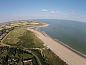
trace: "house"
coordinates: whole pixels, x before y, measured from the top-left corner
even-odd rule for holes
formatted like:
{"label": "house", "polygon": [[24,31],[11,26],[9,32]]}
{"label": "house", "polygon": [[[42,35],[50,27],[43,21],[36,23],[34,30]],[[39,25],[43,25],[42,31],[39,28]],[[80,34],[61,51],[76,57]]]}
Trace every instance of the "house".
{"label": "house", "polygon": [[23,63],[24,61],[24,65],[33,65],[32,59],[24,59]]}

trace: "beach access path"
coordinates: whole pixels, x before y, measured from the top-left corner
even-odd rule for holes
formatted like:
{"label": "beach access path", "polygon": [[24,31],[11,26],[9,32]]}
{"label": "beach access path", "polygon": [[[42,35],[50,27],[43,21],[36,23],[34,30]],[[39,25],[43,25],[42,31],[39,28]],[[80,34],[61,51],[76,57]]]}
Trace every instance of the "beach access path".
{"label": "beach access path", "polygon": [[48,35],[44,35],[44,34],[36,30],[32,29],[28,29],[30,28],[26,29],[29,30],[35,33],[37,37],[43,41],[45,46],[47,46],[49,48],[58,56],[69,65],[86,65],[86,58],[83,57],[77,54],[71,50],[64,46],[58,42],[54,40],[49,36]]}

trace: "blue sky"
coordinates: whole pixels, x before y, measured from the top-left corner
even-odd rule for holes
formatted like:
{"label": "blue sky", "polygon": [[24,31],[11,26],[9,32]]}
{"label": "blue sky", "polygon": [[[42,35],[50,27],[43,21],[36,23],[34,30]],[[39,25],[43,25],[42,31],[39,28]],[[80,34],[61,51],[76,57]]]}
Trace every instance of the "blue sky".
{"label": "blue sky", "polygon": [[86,22],[86,0],[0,0],[0,22],[12,20],[28,19],[41,19],[39,18],[46,19],[59,19],[74,20],[82,21]]}

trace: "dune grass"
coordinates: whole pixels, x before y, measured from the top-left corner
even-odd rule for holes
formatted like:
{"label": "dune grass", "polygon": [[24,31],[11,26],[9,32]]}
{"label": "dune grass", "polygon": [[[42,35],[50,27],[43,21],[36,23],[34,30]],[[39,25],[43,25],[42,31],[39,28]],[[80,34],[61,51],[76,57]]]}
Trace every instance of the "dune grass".
{"label": "dune grass", "polygon": [[[8,35],[4,38],[2,42],[5,44],[12,45],[10,46],[15,46],[19,48],[44,48],[43,43],[40,39],[36,37],[34,33],[28,30],[20,28],[21,29],[17,28],[19,29],[15,29],[8,33]],[[49,65],[43,61],[45,60],[43,59],[47,59],[47,61],[49,64],[50,65],[68,65],[64,62],[50,50],[48,49],[44,49],[46,50],[43,50],[44,57],[41,56],[40,52],[36,51],[38,50],[33,51],[32,49],[32,51],[35,55],[39,57],[40,60],[43,65]],[[25,58],[29,56],[27,55],[24,56]]]}
{"label": "dune grass", "polygon": [[2,42],[9,45],[16,46],[21,48],[25,47],[26,48],[35,48],[35,47],[39,48],[43,47],[43,42],[41,42],[41,40],[36,37],[34,33],[28,30],[24,29],[20,28],[22,29],[15,29],[8,34],[3,40]]}
{"label": "dune grass", "polygon": [[47,49],[43,50],[43,51],[45,58],[47,58],[48,63],[51,65],[67,65],[66,62],[65,62],[62,60],[49,49]]}

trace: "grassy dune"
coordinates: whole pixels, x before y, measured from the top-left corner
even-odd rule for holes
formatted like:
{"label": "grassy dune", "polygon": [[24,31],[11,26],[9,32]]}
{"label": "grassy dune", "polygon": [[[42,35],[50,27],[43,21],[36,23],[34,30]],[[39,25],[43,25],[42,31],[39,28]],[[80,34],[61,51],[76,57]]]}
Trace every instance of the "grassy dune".
{"label": "grassy dune", "polygon": [[20,29],[17,29],[13,30],[10,32],[8,34],[2,41],[3,43],[8,44],[15,44],[20,40],[19,37],[22,36],[25,31],[26,30]]}
{"label": "grassy dune", "polygon": [[[4,38],[2,42],[5,44],[12,45],[10,46],[15,46],[21,48],[30,48],[28,49],[35,48],[44,48],[43,43],[39,38],[37,38],[33,32],[23,29],[15,29],[13,30]],[[40,52],[38,51],[40,50],[34,50],[36,51],[32,50],[32,51],[35,55],[39,57],[40,60],[43,65],[48,65],[47,62],[46,64],[44,59],[46,59],[49,64],[50,65],[68,65],[64,62],[51,51],[47,49],[46,49],[44,50],[43,51],[44,57],[42,57]],[[26,56],[25,55],[25,57],[26,57]]]}
{"label": "grassy dune", "polygon": [[57,56],[49,49],[45,49],[44,51],[43,49],[43,52],[45,56],[45,58],[47,58],[48,63],[51,65],[68,65],[64,62],[62,61],[64,60],[62,60]]}
{"label": "grassy dune", "polygon": [[12,45],[23,48],[23,47],[28,48],[33,48],[38,47],[36,48],[40,47],[38,48],[43,47],[42,43],[43,44],[40,39],[37,38],[33,32],[23,29],[16,29],[12,31],[3,39],[3,41],[2,42],[6,44]]}

